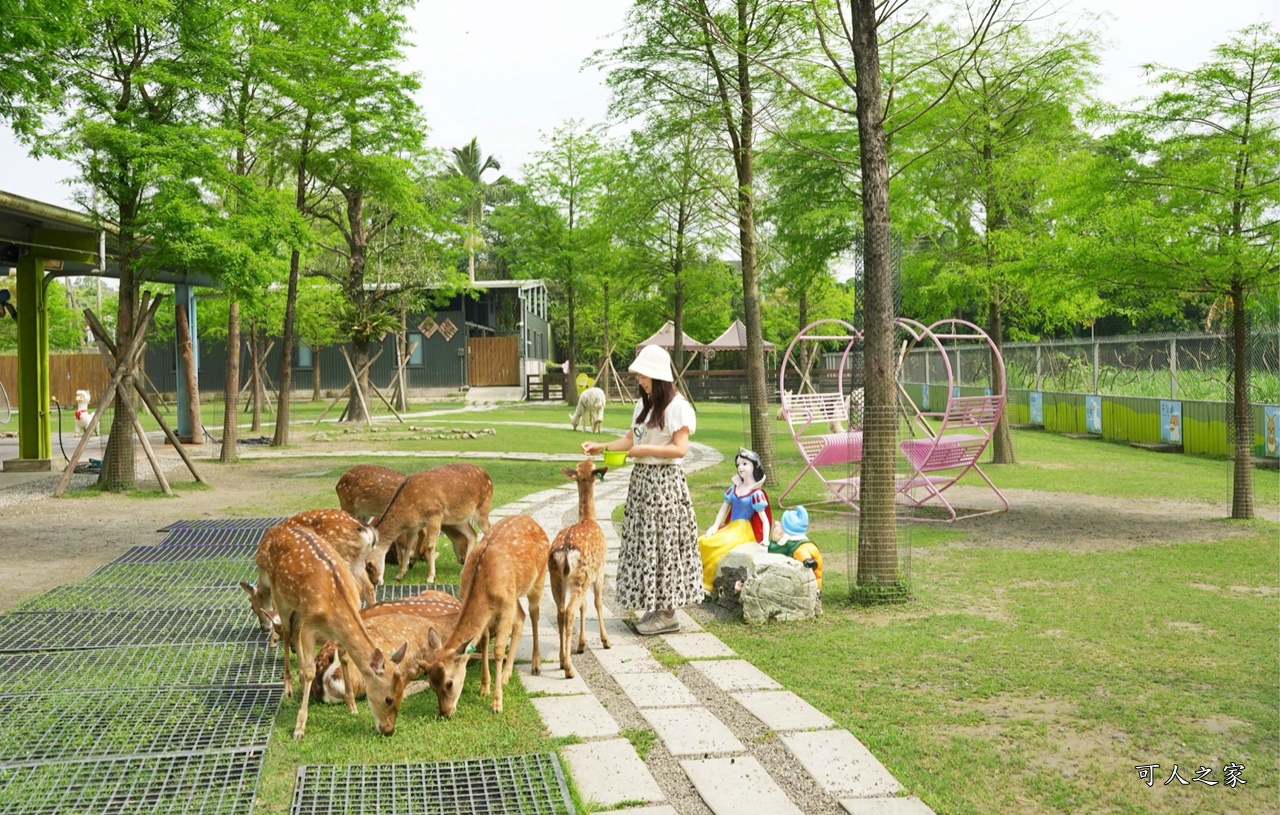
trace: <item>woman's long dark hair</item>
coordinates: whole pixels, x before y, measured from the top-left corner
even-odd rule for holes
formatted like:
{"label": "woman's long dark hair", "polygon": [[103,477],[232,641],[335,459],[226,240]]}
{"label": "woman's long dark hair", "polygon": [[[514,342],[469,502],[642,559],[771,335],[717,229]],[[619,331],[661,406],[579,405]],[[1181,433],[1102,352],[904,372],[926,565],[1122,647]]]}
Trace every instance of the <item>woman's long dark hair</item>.
{"label": "woman's long dark hair", "polygon": [[663,426],[666,409],[673,399],[676,393],[676,389],[673,383],[662,380],[652,379],[651,384],[651,392],[646,394],[641,387],[640,397],[642,402],[642,409],[638,419],[648,427],[659,428]]}

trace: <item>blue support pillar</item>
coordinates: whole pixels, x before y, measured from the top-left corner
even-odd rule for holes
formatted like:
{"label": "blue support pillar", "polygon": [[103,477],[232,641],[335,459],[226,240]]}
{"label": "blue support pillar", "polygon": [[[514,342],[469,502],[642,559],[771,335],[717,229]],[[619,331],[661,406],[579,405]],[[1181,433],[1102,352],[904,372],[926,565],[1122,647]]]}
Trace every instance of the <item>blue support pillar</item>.
{"label": "blue support pillar", "polygon": [[3,462],[5,471],[43,472],[52,470],[49,405],[50,395],[47,312],[45,306],[42,281],[45,259],[27,255],[18,260],[15,299],[18,312],[17,348],[18,352],[18,410],[19,458]]}
{"label": "blue support pillar", "polygon": [[[197,382],[200,363],[197,330],[197,314],[195,293],[193,287],[186,285],[176,285],[174,295],[175,309],[184,305],[188,316],[189,340],[191,344],[195,378]],[[182,370],[180,354],[175,363],[175,368],[178,372],[177,383],[177,434],[180,439],[186,440],[203,437],[203,428],[192,428],[189,399]]]}

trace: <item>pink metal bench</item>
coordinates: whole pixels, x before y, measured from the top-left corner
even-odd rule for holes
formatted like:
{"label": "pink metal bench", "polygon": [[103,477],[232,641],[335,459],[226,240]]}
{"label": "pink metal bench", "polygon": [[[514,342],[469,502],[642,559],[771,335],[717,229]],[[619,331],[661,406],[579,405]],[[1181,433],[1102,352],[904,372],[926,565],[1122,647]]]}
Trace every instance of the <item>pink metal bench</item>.
{"label": "pink metal bench", "polygon": [[813,472],[836,498],[852,505],[857,499],[858,472],[862,457],[862,433],[857,423],[853,429],[847,429],[861,414],[861,393],[859,389],[849,401],[837,392],[796,394],[783,391],[781,395],[783,417],[788,423],[794,440],[805,461],[805,466],[778,498],[778,505],[785,507],[784,499],[807,473]]}
{"label": "pink metal bench", "polygon": [[[935,436],[909,439],[900,442],[900,450],[913,469],[912,473],[899,481],[898,494],[908,503],[920,507],[936,501],[948,512],[948,521],[1009,510],[1009,503],[980,467],[978,461],[987,447],[1004,408],[1004,396],[952,396],[943,412],[920,412],[920,418],[941,420]],[[1002,502],[1003,508],[968,512],[961,516],[943,494],[971,470],[975,471]]]}

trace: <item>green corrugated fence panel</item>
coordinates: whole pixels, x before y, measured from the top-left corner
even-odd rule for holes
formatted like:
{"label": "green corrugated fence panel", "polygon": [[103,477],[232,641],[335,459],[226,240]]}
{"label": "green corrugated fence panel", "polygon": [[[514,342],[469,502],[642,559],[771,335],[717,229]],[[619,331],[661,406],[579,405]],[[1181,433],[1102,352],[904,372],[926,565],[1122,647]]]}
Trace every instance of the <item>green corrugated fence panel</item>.
{"label": "green corrugated fence panel", "polygon": [[1077,394],[1053,392],[1043,392],[1042,399],[1044,427],[1047,431],[1066,433],[1085,433],[1084,409],[1085,405],[1083,394]]}
{"label": "green corrugated fence panel", "polygon": [[1030,392],[1023,390],[1009,390],[1007,394],[1005,411],[1010,424],[1020,425],[1030,423]]}
{"label": "green corrugated fence panel", "polygon": [[1160,443],[1160,400],[1141,397],[1107,397],[1103,402],[1103,436],[1109,440],[1148,443]]}
{"label": "green corrugated fence panel", "polygon": [[1220,402],[1182,401],[1183,449],[1187,453],[1230,456],[1233,451],[1233,444],[1227,429],[1228,410],[1226,404]]}
{"label": "green corrugated fence panel", "polygon": [[918,410],[927,412],[928,408],[923,401],[923,385],[916,383],[905,383],[902,387],[908,398],[914,403]]}

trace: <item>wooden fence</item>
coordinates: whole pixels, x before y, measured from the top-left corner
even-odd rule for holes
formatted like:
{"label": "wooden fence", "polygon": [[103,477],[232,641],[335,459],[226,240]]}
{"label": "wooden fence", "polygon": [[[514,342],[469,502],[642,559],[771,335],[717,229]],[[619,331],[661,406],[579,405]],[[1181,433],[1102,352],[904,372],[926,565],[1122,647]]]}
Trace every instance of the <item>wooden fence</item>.
{"label": "wooden fence", "polygon": [[[50,370],[50,396],[65,406],[74,406],[75,390],[88,389],[95,401],[109,384],[110,378],[101,355],[96,350],[92,352],[51,353],[49,358]],[[18,401],[17,356],[12,354],[0,355],[0,380],[16,408]]]}

